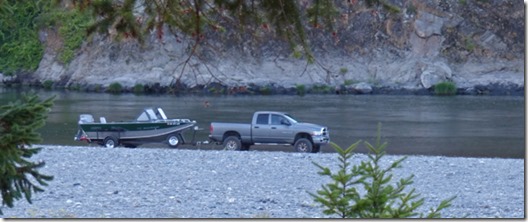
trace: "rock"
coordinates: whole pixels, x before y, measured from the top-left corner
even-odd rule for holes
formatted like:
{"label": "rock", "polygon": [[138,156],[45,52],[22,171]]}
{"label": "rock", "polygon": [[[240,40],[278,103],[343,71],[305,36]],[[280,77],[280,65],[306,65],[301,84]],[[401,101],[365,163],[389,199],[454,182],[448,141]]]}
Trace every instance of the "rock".
{"label": "rock", "polygon": [[441,30],[444,23],[444,19],[442,18],[424,11],[419,11],[417,19],[414,24],[414,27],[417,35],[422,38],[426,38],[429,37],[434,34],[440,35],[441,34]]}
{"label": "rock", "polygon": [[436,62],[438,63],[428,64],[422,68],[422,72],[420,76],[420,80],[423,87],[423,88],[428,89],[438,83],[450,80],[452,76],[452,72],[448,65],[447,64],[440,62]]}
{"label": "rock", "polygon": [[373,90],[371,85],[365,82],[362,82],[358,83],[351,85],[351,89],[355,91],[360,94],[370,94]]}

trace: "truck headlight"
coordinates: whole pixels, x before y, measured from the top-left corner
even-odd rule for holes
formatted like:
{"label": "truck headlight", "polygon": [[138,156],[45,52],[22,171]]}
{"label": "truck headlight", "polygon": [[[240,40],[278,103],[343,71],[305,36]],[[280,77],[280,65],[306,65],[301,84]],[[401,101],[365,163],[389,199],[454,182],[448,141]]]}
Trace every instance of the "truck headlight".
{"label": "truck headlight", "polygon": [[321,136],[322,135],[322,131],[312,131],[311,135],[312,133],[312,136]]}

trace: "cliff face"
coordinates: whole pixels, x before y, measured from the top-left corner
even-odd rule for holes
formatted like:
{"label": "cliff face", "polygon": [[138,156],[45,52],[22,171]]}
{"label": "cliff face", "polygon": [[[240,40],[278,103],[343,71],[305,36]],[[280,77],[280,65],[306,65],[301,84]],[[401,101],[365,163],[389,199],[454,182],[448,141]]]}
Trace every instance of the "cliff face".
{"label": "cliff face", "polygon": [[[230,87],[263,86],[269,85],[290,88],[300,85],[326,85],[338,87],[355,87],[357,92],[369,92],[370,87],[384,87],[416,90],[429,88],[440,81],[452,81],[460,88],[471,90],[478,86],[495,85],[524,88],[524,66],[525,14],[523,1],[481,0],[392,0],[392,4],[401,8],[402,12],[396,15],[387,14],[380,10],[366,8],[356,1],[340,1],[341,14],[336,24],[336,33],[314,28],[308,29],[308,35],[317,61],[309,65],[306,60],[294,58],[288,44],[275,38],[273,33],[263,30],[258,38],[247,38],[242,33],[225,33],[221,36],[207,35],[207,42],[196,48],[192,55],[192,40],[172,35],[165,35],[161,41],[153,33],[142,47],[133,40],[126,40],[119,43],[97,37],[83,45],[74,61],[67,65],[60,64],[52,47],[48,47],[37,71],[33,73],[31,79],[51,80],[67,86],[75,84],[86,85],[100,84],[106,86],[113,82],[118,82],[128,88],[136,84],[168,86],[199,87],[217,83]],[[50,46],[57,40],[52,33],[43,32],[44,40]]]}

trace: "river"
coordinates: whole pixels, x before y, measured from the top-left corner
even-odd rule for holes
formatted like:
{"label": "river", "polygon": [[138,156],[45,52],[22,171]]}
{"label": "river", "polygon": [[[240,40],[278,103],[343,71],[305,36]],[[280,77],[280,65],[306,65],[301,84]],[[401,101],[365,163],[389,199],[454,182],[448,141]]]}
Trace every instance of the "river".
{"label": "river", "polygon": [[[145,107],[162,107],[169,118],[186,118],[198,121],[198,127],[204,128],[195,135],[198,140],[207,140],[209,123],[213,121],[250,123],[253,112],[260,110],[272,110],[288,112],[299,120],[324,125],[329,128],[331,140],[342,147],[346,147],[359,140],[374,142],[378,126],[381,122],[381,140],[388,142],[387,153],[406,155],[430,155],[476,157],[525,158],[525,104],[524,97],[514,96],[462,96],[444,97],[428,96],[352,95],[258,96],[199,96],[149,95],[90,93],[41,90],[37,92],[42,99],[56,95],[55,104],[48,117],[46,125],[40,131],[44,144],[71,145],[88,145],[81,142],[73,141],[79,115],[85,113],[93,114],[96,119],[103,115],[108,121],[123,121],[135,119]],[[22,90],[7,88],[0,88],[0,105],[20,98]],[[293,151],[293,148],[284,146],[266,146],[265,150]],[[321,152],[333,152],[330,146],[321,148]],[[198,149],[193,146],[183,144],[182,149]],[[363,144],[356,152],[368,152]],[[205,106],[206,100],[210,106]]]}

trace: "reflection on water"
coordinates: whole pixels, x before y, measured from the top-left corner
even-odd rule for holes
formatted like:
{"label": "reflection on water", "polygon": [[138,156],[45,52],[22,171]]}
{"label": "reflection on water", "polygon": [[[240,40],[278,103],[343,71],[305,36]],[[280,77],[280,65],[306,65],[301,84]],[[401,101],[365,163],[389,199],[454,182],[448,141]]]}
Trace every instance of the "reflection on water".
{"label": "reflection on water", "polygon": [[[360,139],[373,143],[378,123],[382,124],[382,139],[389,143],[387,152],[393,154],[434,155],[488,157],[525,158],[525,122],[524,97],[499,97],[471,96],[442,97],[420,96],[360,95],[322,95],[290,96],[220,96],[216,97],[196,96],[138,96],[130,94],[119,95],[88,93],[48,91],[39,91],[43,99],[56,94],[55,105],[48,118],[47,124],[41,131],[45,144],[86,145],[73,140],[79,115],[85,113],[93,114],[96,119],[103,115],[108,121],[123,121],[135,119],[145,107],[162,107],[169,118],[189,118],[197,121],[199,127],[206,129],[197,133],[197,138],[207,141],[209,123],[213,121],[250,123],[253,112],[260,110],[273,110],[289,112],[299,120],[329,126],[331,140],[344,148]],[[21,94],[11,89],[0,89],[0,105],[18,98]],[[331,147],[324,147],[322,152],[332,152]],[[365,147],[359,147],[358,152],[366,152]],[[275,149],[291,150],[293,149],[269,147]]]}

